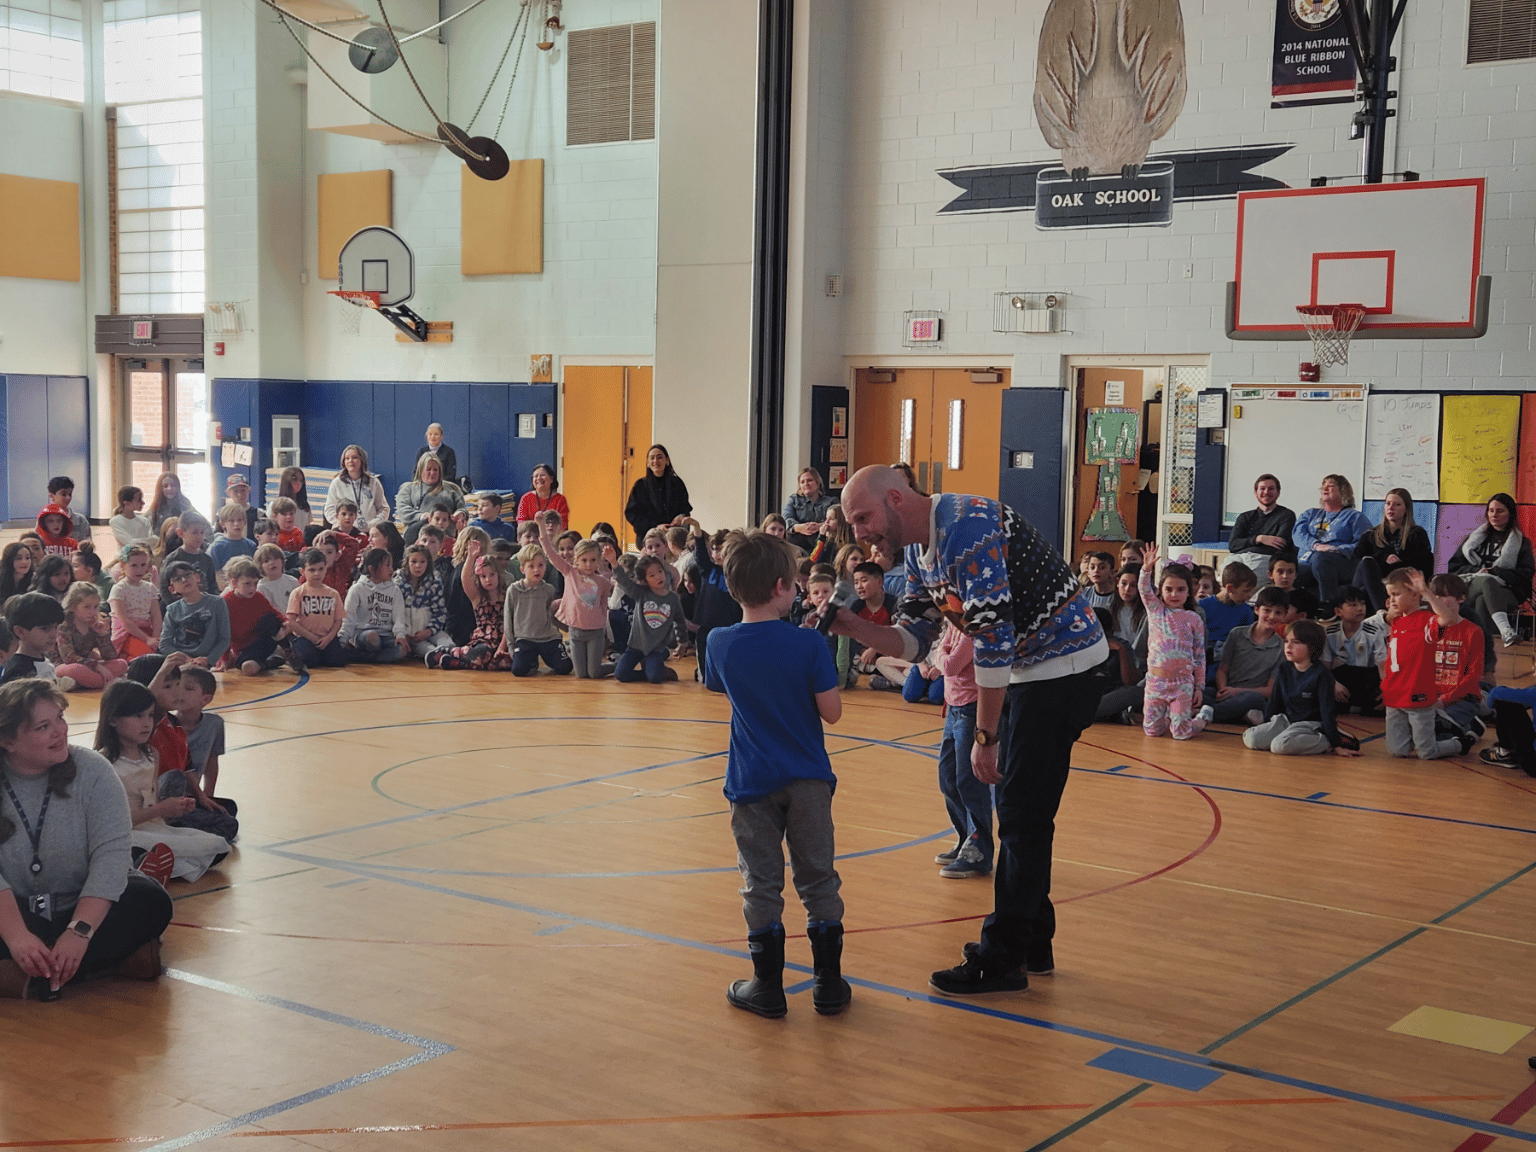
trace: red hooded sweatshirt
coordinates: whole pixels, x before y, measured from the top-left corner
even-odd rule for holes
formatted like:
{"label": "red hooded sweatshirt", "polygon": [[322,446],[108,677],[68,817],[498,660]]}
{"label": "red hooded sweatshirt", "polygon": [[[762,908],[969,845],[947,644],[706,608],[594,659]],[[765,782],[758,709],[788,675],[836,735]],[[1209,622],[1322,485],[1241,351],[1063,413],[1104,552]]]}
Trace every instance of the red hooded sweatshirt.
{"label": "red hooded sweatshirt", "polygon": [[[43,543],[45,555],[60,555],[67,558],[78,549],[78,544],[70,534],[72,527],[71,519],[67,511],[59,505],[49,504],[39,512],[37,520],[37,531]],[[45,518],[56,516],[62,520],[62,533],[56,536],[49,532],[45,524]]]}

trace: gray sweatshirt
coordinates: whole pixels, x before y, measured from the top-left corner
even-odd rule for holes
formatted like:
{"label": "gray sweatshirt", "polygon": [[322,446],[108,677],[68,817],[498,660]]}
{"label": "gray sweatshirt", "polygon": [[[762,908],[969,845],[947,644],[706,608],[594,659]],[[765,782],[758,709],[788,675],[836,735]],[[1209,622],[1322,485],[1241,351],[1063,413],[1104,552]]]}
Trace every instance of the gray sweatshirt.
{"label": "gray sweatshirt", "polygon": [[[131,823],[126,794],[109,762],[93,750],[71,745],[70,750],[77,769],[75,779],[68,787],[69,796],[52,795],[42,829],[39,855],[44,868],[35,877],[31,872],[32,846],[6,790],[0,787],[0,810],[16,829],[0,847],[0,893],[9,890],[24,898],[51,893],[55,918],[73,909],[79,897],[97,897],[115,902],[124,890],[131,865],[130,844]],[[29,777],[3,772],[35,832],[47,784],[47,776]]]}
{"label": "gray sweatshirt", "polygon": [[205,592],[194,606],[180,599],[171,602],[165,610],[159,649],[161,653],[183,652],[192,657],[205,657],[211,665],[223,657],[231,642],[231,627],[226,604],[219,595]]}
{"label": "gray sweatshirt", "polygon": [[517,641],[546,642],[560,639],[560,632],[556,623],[555,608],[559,598],[553,586],[542,580],[537,584],[529,586],[526,580],[520,580],[509,585],[504,608],[504,630],[509,649]]}
{"label": "gray sweatshirt", "polygon": [[675,591],[657,595],[645,584],[637,582],[621,569],[615,568],[613,576],[618,584],[635,602],[632,625],[627,647],[636,650],[643,656],[665,648],[674,636],[679,644],[686,640],[686,623],[681,602]]}
{"label": "gray sweatshirt", "polygon": [[398,641],[406,635],[404,598],[399,584],[392,580],[376,583],[363,575],[349,588],[344,602],[345,616],[338,636],[344,644],[350,642],[362,631],[373,631],[392,634]]}

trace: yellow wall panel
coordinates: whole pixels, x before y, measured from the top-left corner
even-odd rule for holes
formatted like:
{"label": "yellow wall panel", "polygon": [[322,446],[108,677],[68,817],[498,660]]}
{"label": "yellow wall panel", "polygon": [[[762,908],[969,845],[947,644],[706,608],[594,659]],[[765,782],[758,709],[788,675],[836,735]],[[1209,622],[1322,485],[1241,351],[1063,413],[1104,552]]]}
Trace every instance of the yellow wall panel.
{"label": "yellow wall panel", "polygon": [[0,174],[0,276],[80,281],[80,228],[79,187],[76,183]]}
{"label": "yellow wall panel", "polygon": [[392,170],[375,170],[362,172],[327,174],[318,176],[318,277],[324,280],[338,280],[338,254],[348,239],[362,228],[377,225],[392,227]]}
{"label": "yellow wall panel", "polygon": [[512,161],[509,173],[500,181],[486,181],[474,176],[466,166],[461,174],[461,270],[464,275],[492,275],[542,272],[543,159]]}

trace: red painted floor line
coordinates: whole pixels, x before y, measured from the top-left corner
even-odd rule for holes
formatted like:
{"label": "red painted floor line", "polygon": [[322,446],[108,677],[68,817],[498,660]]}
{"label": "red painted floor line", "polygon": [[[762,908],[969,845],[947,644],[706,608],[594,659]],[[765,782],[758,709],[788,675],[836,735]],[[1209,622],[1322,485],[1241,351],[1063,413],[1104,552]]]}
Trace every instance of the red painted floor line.
{"label": "red painted floor line", "polygon": [[[1513,1125],[1536,1105],[1536,1082],[1534,1082],[1493,1116],[1492,1122],[1507,1125]],[[1481,1152],[1491,1146],[1498,1137],[1484,1133],[1477,1133],[1470,1136],[1457,1147],[1456,1152]]]}

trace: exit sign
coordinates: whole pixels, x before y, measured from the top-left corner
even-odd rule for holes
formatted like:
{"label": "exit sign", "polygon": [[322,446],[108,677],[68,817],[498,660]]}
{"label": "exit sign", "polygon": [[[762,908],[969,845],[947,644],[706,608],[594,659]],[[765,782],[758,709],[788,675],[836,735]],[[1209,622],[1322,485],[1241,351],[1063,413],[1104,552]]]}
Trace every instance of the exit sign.
{"label": "exit sign", "polygon": [[928,343],[938,343],[941,339],[941,319],[932,317],[915,317],[908,320],[907,342],[911,344]]}
{"label": "exit sign", "polygon": [[137,341],[151,341],[153,337],[153,320],[134,320],[133,325],[133,339]]}

